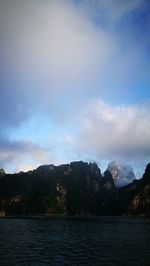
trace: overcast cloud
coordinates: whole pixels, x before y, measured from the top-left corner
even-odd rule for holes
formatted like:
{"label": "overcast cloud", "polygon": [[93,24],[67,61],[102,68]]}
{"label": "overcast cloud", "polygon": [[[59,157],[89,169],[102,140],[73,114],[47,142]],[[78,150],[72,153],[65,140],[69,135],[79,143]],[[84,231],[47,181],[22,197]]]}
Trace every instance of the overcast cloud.
{"label": "overcast cloud", "polygon": [[144,103],[140,105],[130,106],[113,106],[109,105],[104,102],[96,100],[92,102],[92,104],[88,106],[84,113],[80,115],[78,128],[79,127],[78,141],[76,142],[79,150],[89,153],[97,154],[100,159],[104,158],[108,158],[110,159],[114,157],[118,159],[135,160],[133,159],[139,160],[143,159],[148,160],[150,155],[150,144],[149,140],[150,134],[150,112],[149,103]]}
{"label": "overcast cloud", "polygon": [[[123,1],[113,0],[95,0],[91,1],[85,0],[78,1],[68,0],[30,0],[25,1],[15,0],[0,1],[0,33],[1,37],[0,50],[0,151],[0,166],[6,166],[8,170],[32,167],[45,162],[63,162],[67,160],[86,158],[93,160],[124,160],[143,165],[149,161],[150,139],[149,135],[150,129],[149,105],[150,91],[149,93],[150,80],[149,69],[150,21],[148,13],[150,9],[149,1],[143,0]],[[41,120],[33,126],[35,119],[40,115]],[[37,139],[36,132],[41,132],[41,137]],[[24,132],[20,129],[24,128]]]}

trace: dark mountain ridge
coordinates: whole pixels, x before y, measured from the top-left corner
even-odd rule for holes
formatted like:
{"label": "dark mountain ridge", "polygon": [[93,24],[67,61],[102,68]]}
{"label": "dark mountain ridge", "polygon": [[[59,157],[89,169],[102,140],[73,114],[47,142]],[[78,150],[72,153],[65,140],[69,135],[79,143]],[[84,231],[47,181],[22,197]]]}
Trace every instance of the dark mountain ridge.
{"label": "dark mountain ridge", "polygon": [[117,188],[114,183],[114,180],[109,170],[105,171],[104,176],[102,176],[101,172],[96,163],[88,163],[80,161],[78,162],[71,162],[71,163],[58,166],[50,165],[43,165],[34,170],[25,173],[21,172],[17,174],[2,174],[0,178],[0,213],[8,215],[36,215],[40,214],[47,215],[53,214],[76,215],[150,215],[150,164],[148,164],[142,179],[133,181],[131,184],[121,188]]}

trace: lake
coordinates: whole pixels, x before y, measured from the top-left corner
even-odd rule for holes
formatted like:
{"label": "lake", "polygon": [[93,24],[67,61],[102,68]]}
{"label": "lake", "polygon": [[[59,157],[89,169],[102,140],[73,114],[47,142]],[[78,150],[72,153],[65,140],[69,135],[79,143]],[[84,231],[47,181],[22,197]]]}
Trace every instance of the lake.
{"label": "lake", "polygon": [[48,219],[17,219],[13,218],[9,219],[3,218],[0,219],[0,266],[37,266],[52,265],[57,266],[62,265],[67,266],[88,265],[92,266],[97,265],[108,266],[131,266],[141,266],[150,265],[150,219],[142,218],[107,217],[101,217],[81,218],[77,217],[73,218],[62,217],[56,218],[53,217]]}

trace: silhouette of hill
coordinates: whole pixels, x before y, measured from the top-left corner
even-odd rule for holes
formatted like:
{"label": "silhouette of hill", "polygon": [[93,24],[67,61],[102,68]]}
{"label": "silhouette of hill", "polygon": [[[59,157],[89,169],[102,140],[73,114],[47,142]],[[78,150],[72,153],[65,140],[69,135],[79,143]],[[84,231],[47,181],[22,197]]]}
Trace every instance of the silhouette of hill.
{"label": "silhouette of hill", "polygon": [[147,165],[145,172],[141,180],[135,180],[130,184],[124,187],[118,188],[114,185],[114,180],[111,173],[108,169],[105,172],[103,177],[96,163],[88,163],[80,161],[78,162],[71,162],[71,163],[58,166],[50,165],[43,165],[34,170],[25,173],[21,172],[17,174],[2,174],[0,180],[0,212],[9,215],[36,215],[41,214],[46,215],[53,214],[76,215],[150,215],[150,164]]}

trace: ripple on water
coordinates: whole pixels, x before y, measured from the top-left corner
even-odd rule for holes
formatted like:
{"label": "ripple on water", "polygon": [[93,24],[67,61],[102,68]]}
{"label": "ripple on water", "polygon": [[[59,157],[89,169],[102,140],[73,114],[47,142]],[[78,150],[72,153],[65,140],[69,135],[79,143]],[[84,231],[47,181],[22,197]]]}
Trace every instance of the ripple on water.
{"label": "ripple on water", "polygon": [[67,266],[76,266],[81,265],[92,266],[96,265],[109,266],[142,266],[149,266],[150,258],[150,220],[146,219],[140,219],[116,217],[102,217],[98,218],[84,219],[79,218],[71,219],[62,218],[45,220],[31,219],[0,219],[0,266],[43,266],[50,265],[57,266],[62,265]]}

